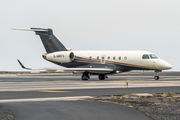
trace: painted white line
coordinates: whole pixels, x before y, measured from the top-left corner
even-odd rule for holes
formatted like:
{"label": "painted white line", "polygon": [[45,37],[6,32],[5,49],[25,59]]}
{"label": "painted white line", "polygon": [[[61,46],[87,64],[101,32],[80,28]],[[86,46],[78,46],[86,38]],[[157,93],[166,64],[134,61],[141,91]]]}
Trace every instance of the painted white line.
{"label": "painted white line", "polygon": [[46,101],[71,101],[82,100],[90,98],[94,98],[90,96],[75,96],[73,97],[60,97],[46,98],[36,98],[22,99],[14,99],[0,100],[0,103],[4,103],[17,102],[31,102]]}
{"label": "painted white line", "polygon": [[[97,89],[112,88],[124,88],[125,83],[124,83],[120,85],[104,86],[100,86],[102,85],[96,86],[79,86],[63,87],[43,87],[43,86],[39,88],[37,87],[29,87],[23,88],[17,87],[13,88],[9,87],[11,88],[8,87],[4,88],[0,87],[0,92],[11,91],[29,91],[27,90],[31,91],[44,90],[66,90],[81,89]],[[141,83],[130,83],[129,81],[129,88],[134,88],[149,87],[171,87],[180,86],[180,83],[167,83],[169,84],[160,83],[152,84],[154,83],[149,84]]]}

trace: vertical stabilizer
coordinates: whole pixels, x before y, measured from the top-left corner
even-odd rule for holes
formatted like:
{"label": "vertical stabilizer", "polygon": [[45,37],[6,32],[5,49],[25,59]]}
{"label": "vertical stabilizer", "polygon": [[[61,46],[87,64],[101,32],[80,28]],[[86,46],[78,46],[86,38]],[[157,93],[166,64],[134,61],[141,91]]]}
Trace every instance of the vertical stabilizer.
{"label": "vertical stabilizer", "polygon": [[63,44],[54,36],[52,29],[48,29],[36,28],[31,28],[31,30],[35,31],[36,35],[39,35],[44,46],[48,54],[49,53],[50,53],[58,51],[67,51],[67,50]]}

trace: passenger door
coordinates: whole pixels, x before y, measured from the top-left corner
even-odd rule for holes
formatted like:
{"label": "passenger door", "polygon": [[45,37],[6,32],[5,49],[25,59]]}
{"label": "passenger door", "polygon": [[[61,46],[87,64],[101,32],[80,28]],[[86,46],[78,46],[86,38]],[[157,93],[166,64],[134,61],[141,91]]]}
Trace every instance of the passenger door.
{"label": "passenger door", "polygon": [[104,64],[105,64],[105,57],[107,56],[103,55],[101,57],[101,63]]}

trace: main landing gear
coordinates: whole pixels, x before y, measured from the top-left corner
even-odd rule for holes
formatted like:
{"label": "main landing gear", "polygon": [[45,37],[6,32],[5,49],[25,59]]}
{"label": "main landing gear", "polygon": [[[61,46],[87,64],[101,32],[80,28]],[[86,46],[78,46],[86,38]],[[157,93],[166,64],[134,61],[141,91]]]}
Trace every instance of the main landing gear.
{"label": "main landing gear", "polygon": [[[81,80],[86,80],[90,79],[90,73],[88,72],[84,72],[81,78],[83,79]],[[99,80],[104,80],[109,77],[106,76],[108,75],[101,74],[99,76]]]}
{"label": "main landing gear", "polygon": [[104,79],[108,77],[105,75],[99,75],[99,80],[106,80]]}
{"label": "main landing gear", "polygon": [[88,72],[84,72],[82,76],[82,80],[86,80],[90,79],[89,73]]}
{"label": "main landing gear", "polygon": [[163,72],[160,70],[155,70],[155,74],[154,78],[155,80],[159,80],[160,76],[159,78],[158,72]]}

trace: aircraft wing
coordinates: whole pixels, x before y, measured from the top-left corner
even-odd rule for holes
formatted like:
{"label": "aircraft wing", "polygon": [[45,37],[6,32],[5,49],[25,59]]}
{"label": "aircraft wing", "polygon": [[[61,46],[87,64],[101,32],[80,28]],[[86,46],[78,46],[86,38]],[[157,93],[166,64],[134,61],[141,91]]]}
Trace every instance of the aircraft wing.
{"label": "aircraft wing", "polygon": [[35,71],[50,71],[55,72],[59,71],[68,72],[72,72],[73,74],[73,72],[77,73],[75,72],[80,73],[86,72],[95,73],[100,73],[104,74],[109,73],[113,71],[113,69],[105,68],[45,68],[39,69],[27,68],[18,60],[17,60],[23,69],[25,69]]}
{"label": "aircraft wing", "polygon": [[109,73],[113,71],[112,69],[102,68],[63,68],[62,70],[66,72],[78,72],[83,73],[84,72],[97,73]]}

